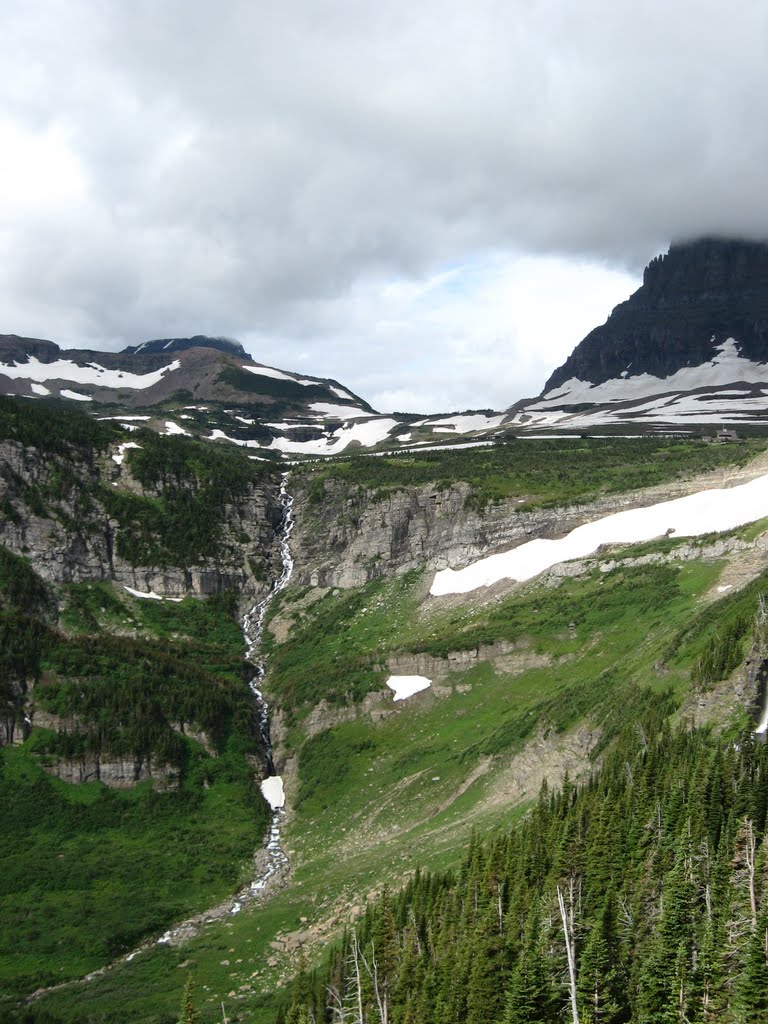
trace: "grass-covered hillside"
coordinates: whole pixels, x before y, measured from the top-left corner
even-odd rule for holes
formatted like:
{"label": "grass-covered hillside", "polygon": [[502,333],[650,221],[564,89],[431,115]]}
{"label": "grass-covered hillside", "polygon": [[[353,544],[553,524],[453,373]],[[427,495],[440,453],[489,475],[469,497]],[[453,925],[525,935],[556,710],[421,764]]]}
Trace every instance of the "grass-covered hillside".
{"label": "grass-covered hillside", "polygon": [[[644,751],[661,744],[654,765],[667,758],[668,724],[686,720],[703,704],[720,724],[716,736],[696,741],[709,759],[727,751],[748,720],[744,703],[722,679],[751,651],[758,596],[768,588],[763,576],[734,592],[718,593],[728,556],[590,570],[552,585],[536,581],[501,599],[452,605],[425,601],[428,581],[419,573],[321,596],[297,587],[282,593],[269,627],[284,639],[271,642],[269,689],[278,707],[277,738],[292,810],[286,838],[294,869],[289,884],[265,905],[215,925],[182,949],[150,951],[83,990],[61,990],[35,1005],[57,1021],[175,1021],[186,977],[195,978],[195,1002],[203,1022],[220,1021],[222,1000],[230,1020],[268,1024],[291,1002],[286,986],[302,961],[310,967],[322,959],[327,941],[360,913],[366,897],[388,885],[396,923],[397,1015],[389,1019],[429,1021],[434,998],[452,1019],[464,1019],[456,991],[448,999],[421,959],[412,983],[415,1002],[407,998],[415,933],[408,931],[415,881],[402,897],[396,895],[418,867],[431,872],[423,909],[415,909],[422,954],[446,977],[438,953],[471,968],[469,940],[480,948],[491,911],[486,888],[478,889],[478,905],[439,934],[426,915],[466,901],[467,868],[460,865],[468,842],[497,903],[501,885],[502,925],[511,945],[488,938],[488,974],[499,978],[497,996],[503,1014],[519,950],[536,929],[529,905],[521,906],[516,851],[530,842],[516,833],[484,845],[470,839],[518,821],[535,802],[541,779],[585,778],[605,762],[642,781]],[[563,823],[563,801],[546,802],[543,844],[552,857],[541,865],[534,849],[528,856],[542,919],[552,916],[552,883],[562,868],[560,829],[588,848],[587,811]],[[395,705],[384,684],[391,665],[428,656],[431,673],[444,662],[429,691]],[[632,859],[631,909],[637,917],[645,899],[657,915],[659,873],[645,880],[645,846],[632,848],[636,835],[646,836],[644,820],[618,849]],[[303,999],[316,1020],[334,1020],[330,1008],[320,1015],[318,993],[330,980],[350,999],[349,976],[334,967],[330,976],[296,988],[293,1021]],[[676,819],[655,871],[668,870],[686,827]],[[564,1004],[560,960],[547,967],[554,1013]],[[596,896],[579,925],[580,950],[604,907]],[[629,931],[622,939],[621,968],[627,977],[639,968],[628,959],[634,939]],[[378,911],[371,911],[357,933],[364,947],[376,926]],[[682,776],[677,796],[665,796],[664,814],[688,793]],[[557,931],[555,918],[540,939],[554,947]],[[623,795],[615,808],[618,816],[637,798]],[[497,857],[507,875],[491,872],[486,859]],[[727,804],[728,844],[736,833]],[[666,772],[654,782],[663,787],[677,775]],[[624,898],[620,871],[613,899]],[[668,541],[660,541],[657,554],[668,557]],[[651,943],[652,916],[641,933]],[[719,852],[725,865],[732,846]],[[571,788],[566,804],[577,803]]]}
{"label": "grass-covered hillside", "polygon": [[308,488],[310,503],[322,508],[327,482],[343,481],[347,486],[369,490],[381,496],[398,489],[426,484],[451,485],[461,480],[471,485],[470,503],[477,508],[509,498],[526,499],[520,508],[542,505],[562,505],[599,494],[625,492],[744,463],[766,449],[764,439],[745,439],[726,445],[708,445],[699,440],[663,437],[625,438],[608,436],[597,438],[529,439],[509,440],[485,447],[439,451],[411,451],[388,457],[372,458],[360,455],[295,469],[294,478]]}
{"label": "grass-covered hillside", "polygon": [[768,864],[768,748],[747,734],[728,746],[707,732],[669,731],[658,711],[644,714],[625,729],[593,778],[580,791],[567,781],[556,793],[543,788],[526,821],[482,839],[473,836],[455,870],[416,874],[400,892],[385,891],[333,950],[323,970],[299,975],[282,1021],[291,1024],[348,1019],[439,1024],[550,1024],[573,1019],[607,1024],[717,1021],[762,1024],[768,1013]]}
{"label": "grass-covered hillside", "polygon": [[[755,617],[767,588],[765,520],[719,538],[703,537],[680,548],[674,537],[600,553],[569,576],[550,576],[465,596],[429,598],[431,576],[423,568],[344,589],[289,585],[270,603],[264,637],[275,761],[285,783],[288,805],[283,839],[292,873],[261,902],[212,923],[183,945],[149,948],[85,985],[64,986],[21,1008],[14,997],[56,974],[72,978],[189,908],[233,888],[248,842],[264,823],[248,770],[253,722],[241,670],[242,644],[227,596],[201,602],[138,601],[107,584],[80,583],[60,589],[53,609],[42,588],[25,687],[51,725],[5,753],[3,778],[14,827],[14,898],[8,893],[7,975],[17,986],[1,1009],[16,1024],[176,1024],[187,982],[200,1024],[332,1021],[381,1021],[383,991],[391,1024],[567,1020],[569,994],[556,888],[571,907],[576,997],[583,1021],[706,1020],[748,1006],[749,970],[760,971],[756,937],[764,915],[762,874],[755,874],[755,909],[742,890],[746,818],[759,844],[766,824],[765,753],[748,739],[759,686],[742,668],[756,642]],[[404,488],[427,481],[466,481],[477,510],[500,498],[552,504],[654,484],[745,461],[764,447],[756,442],[717,447],[665,439],[522,442],[466,452],[350,460],[295,469],[288,487],[309,488],[312,525],[338,514],[339,494]],[[179,788],[143,785],[124,793],[93,783],[74,788],[42,772],[57,758],[91,760],[112,748],[129,757],[161,754]],[[125,457],[148,502],[175,488],[172,449],[155,464],[150,446]],[[397,703],[386,683],[389,675],[427,675],[430,687]],[[186,477],[194,447],[182,449],[179,490],[204,493]],[[108,851],[111,867],[102,878],[101,863],[96,851]],[[710,731],[689,732],[692,720],[711,722]],[[26,944],[10,949],[10,933],[26,935]],[[376,952],[379,985],[366,973]],[[593,992],[608,963],[609,985]],[[16,589],[35,593],[33,577]],[[64,868],[44,859],[54,849]]]}

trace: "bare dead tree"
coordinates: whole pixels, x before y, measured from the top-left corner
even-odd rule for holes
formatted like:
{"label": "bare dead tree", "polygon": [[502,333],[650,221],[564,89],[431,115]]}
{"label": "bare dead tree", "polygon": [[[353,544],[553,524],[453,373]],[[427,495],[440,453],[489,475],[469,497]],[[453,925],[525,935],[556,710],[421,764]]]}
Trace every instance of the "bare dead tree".
{"label": "bare dead tree", "polygon": [[557,886],[557,894],[565,942],[567,959],[568,963],[570,996],[573,1024],[579,1024],[579,1019],[577,1002],[575,948],[572,930],[572,920],[573,905],[569,916],[561,889]]}

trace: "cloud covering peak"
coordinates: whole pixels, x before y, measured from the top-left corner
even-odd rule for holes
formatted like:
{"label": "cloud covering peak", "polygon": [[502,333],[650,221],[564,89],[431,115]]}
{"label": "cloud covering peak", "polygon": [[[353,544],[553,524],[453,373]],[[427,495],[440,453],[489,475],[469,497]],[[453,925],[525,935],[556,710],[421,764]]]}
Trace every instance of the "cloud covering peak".
{"label": "cloud covering peak", "polygon": [[[0,145],[7,158],[0,167],[0,297],[4,331],[50,336],[63,343],[115,347],[153,337],[202,333],[236,335],[259,360],[342,379],[379,406],[387,395],[424,409],[503,404],[536,391],[582,335],[631,291],[643,264],[673,238],[718,233],[768,237],[763,168],[768,160],[768,134],[762,109],[767,83],[768,10],[755,2],[669,4],[551,0],[524,6],[492,1],[414,4],[294,0],[275,5],[199,0],[104,0],[7,0],[0,16]],[[543,294],[544,305],[531,309],[530,294]]]}

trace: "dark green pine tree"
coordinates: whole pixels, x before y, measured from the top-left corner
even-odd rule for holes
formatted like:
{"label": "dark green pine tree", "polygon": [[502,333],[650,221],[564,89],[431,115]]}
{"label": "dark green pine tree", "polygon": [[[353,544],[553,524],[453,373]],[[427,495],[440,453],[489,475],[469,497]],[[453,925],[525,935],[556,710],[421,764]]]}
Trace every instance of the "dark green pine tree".
{"label": "dark green pine tree", "polygon": [[744,970],[738,982],[735,1000],[739,1024],[764,1024],[768,1019],[768,906],[762,912],[758,920],[758,925],[749,942]]}
{"label": "dark green pine tree", "polygon": [[724,955],[725,944],[721,929],[710,921],[706,923],[702,939],[693,987],[694,1007],[692,1013],[692,1020],[706,1024],[716,1024],[724,1019],[728,999]]}
{"label": "dark green pine tree", "polygon": [[613,894],[608,894],[598,919],[591,929],[581,951],[577,988],[580,1006],[582,1024],[619,1024],[628,1018],[628,1007],[626,1003],[626,982],[621,965],[620,948],[616,930]]}
{"label": "dark green pine tree", "polygon": [[479,919],[477,927],[470,942],[471,960],[466,998],[466,1011],[465,1024],[490,1024],[500,1020],[504,1005],[502,980],[503,976],[502,951],[504,946],[496,903],[491,898]]}
{"label": "dark green pine tree", "polygon": [[555,1024],[559,1018],[559,1002],[548,971],[548,959],[546,953],[546,936],[542,927],[540,916],[532,909],[526,929],[525,939],[520,954],[511,974],[506,994],[503,1024]]}
{"label": "dark green pine tree", "polygon": [[686,1021],[686,1007],[689,999],[688,980],[689,961],[692,944],[692,894],[689,873],[689,856],[687,835],[676,844],[673,865],[663,878],[663,908],[654,933],[645,946],[644,958],[640,966],[640,985],[639,1000],[640,1018],[644,1024],[669,1024]]}

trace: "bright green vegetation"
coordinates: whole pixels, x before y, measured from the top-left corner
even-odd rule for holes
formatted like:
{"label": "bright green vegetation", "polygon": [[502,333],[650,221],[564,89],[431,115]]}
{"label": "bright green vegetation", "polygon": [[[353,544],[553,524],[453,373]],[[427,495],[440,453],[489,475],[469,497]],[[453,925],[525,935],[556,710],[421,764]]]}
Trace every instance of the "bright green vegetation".
{"label": "bright green vegetation", "polygon": [[[652,652],[655,660],[670,661],[669,685],[676,686],[717,630],[717,612],[706,613],[696,629],[701,633],[699,646],[692,642],[691,599],[713,580],[719,570],[712,564],[694,562],[617,568],[605,573],[595,570],[586,578],[565,579],[556,587],[529,586],[506,599],[475,609],[471,603],[452,610],[418,610],[427,586],[423,574],[415,572],[387,580],[378,578],[359,588],[329,594],[301,609],[301,593],[288,588],[273,606],[288,616],[297,608],[288,640],[270,651],[270,688],[292,722],[303,704],[314,704],[323,699],[339,706],[360,701],[366,693],[383,688],[385,659],[393,653],[425,653],[441,659],[456,651],[475,651],[501,641],[550,656],[556,663],[546,671],[546,680],[562,679],[571,696],[561,692],[552,708],[537,707],[534,722],[544,710],[558,728],[565,728],[583,713],[584,682],[589,677],[589,693],[597,687],[613,693],[618,679],[631,679],[638,664],[646,665]],[[760,582],[716,607],[736,608],[742,637],[753,618]],[[677,655],[678,641],[670,652],[670,630],[688,628],[686,647]]]}
{"label": "bright green vegetation", "polygon": [[765,440],[744,440],[727,445],[706,445],[700,441],[657,438],[570,439],[509,441],[484,448],[402,454],[393,457],[367,458],[362,456],[294,471],[294,477],[306,479],[310,501],[320,506],[326,486],[336,479],[384,495],[393,490],[433,483],[442,488],[463,480],[471,486],[470,505],[482,509],[486,504],[510,498],[524,499],[521,510],[537,505],[561,505],[606,492],[618,492],[665,483],[678,477],[690,477],[709,470],[745,463],[765,448]]}
{"label": "bright green vegetation", "polygon": [[[661,725],[689,691],[691,668],[724,623],[751,617],[766,580],[711,605],[700,600],[716,583],[721,566],[695,562],[632,570],[568,579],[554,589],[530,585],[517,599],[461,611],[417,613],[425,582],[417,575],[367,586],[351,604],[352,594],[329,595],[309,606],[298,588],[283,594],[282,614],[302,609],[299,633],[334,603],[350,615],[335,618],[333,642],[386,655],[395,644],[410,648],[464,629],[490,638],[498,629],[517,641],[520,655],[536,653],[549,662],[525,669],[484,661],[439,679],[440,691],[394,705],[385,693],[379,722],[360,717],[303,739],[304,713],[300,708],[288,740],[297,744],[300,769],[294,819],[286,839],[295,865],[290,888],[273,896],[269,903],[216,926],[182,950],[150,952],[82,991],[68,989],[43,1000],[37,1011],[58,1022],[132,1020],[132,1024],[175,1021],[187,971],[194,973],[202,1023],[221,1021],[220,1000],[231,1018],[254,1024],[270,1024],[275,1019],[274,992],[285,974],[267,964],[278,937],[359,903],[361,893],[401,887],[421,864],[429,893],[446,892],[444,908],[465,905],[460,949],[433,917],[419,934],[434,964],[485,962],[485,931],[501,889],[504,929],[511,942],[490,964],[504,1008],[522,934],[535,928],[527,916],[538,907],[548,924],[541,941],[557,942],[557,916],[552,917],[555,879],[567,887],[572,864],[583,871],[593,848],[603,858],[580,883],[590,895],[579,924],[580,957],[614,878],[613,897],[632,914],[637,930],[626,932],[620,950],[623,977],[635,978],[631,950],[656,927],[660,888],[686,829],[687,806],[710,808],[722,793],[708,784],[702,797],[703,765],[692,782],[676,758],[689,741],[674,739]],[[508,831],[537,792],[517,788],[526,768],[510,759],[534,736],[536,756],[557,764],[559,747],[582,726],[596,732],[589,813],[564,810],[587,797],[543,798],[519,830]],[[696,734],[704,760],[724,758],[722,818],[724,834],[732,835],[746,776],[765,779],[763,761],[749,769],[729,744]],[[398,966],[413,942],[407,926],[415,881],[397,898]],[[483,834],[501,825],[504,831],[484,844],[470,838],[473,828]],[[549,965],[550,983],[563,980],[562,962],[557,956]],[[365,944],[378,911],[371,911],[357,933]],[[718,871],[733,859],[733,847],[718,848]],[[468,880],[481,872],[477,912]],[[471,842],[473,868],[461,864],[461,851]],[[662,829],[652,828],[658,797],[662,802]],[[317,948],[308,937],[307,961],[317,962]],[[591,823],[597,813],[602,831],[593,838]],[[542,831],[534,842],[529,828],[538,820]],[[426,1000],[419,974],[413,991]],[[317,645],[319,664],[326,664],[322,642]],[[282,970],[296,969],[295,951]],[[614,841],[613,815],[622,820]],[[610,775],[597,775],[604,759]],[[519,902],[530,889],[530,907]],[[446,944],[431,945],[438,932]],[[741,641],[748,646],[751,624]]]}
{"label": "bright green vegetation", "polygon": [[178,436],[165,437],[146,430],[134,434],[139,449],[129,449],[125,454],[132,473],[145,489],[144,496],[102,486],[100,497],[108,513],[120,523],[117,539],[117,553],[131,564],[171,565],[184,567],[222,555],[221,527],[225,506],[245,496],[250,488],[267,477],[271,471],[267,464],[250,461],[239,449],[207,444]]}
{"label": "bright green vegetation", "polygon": [[[266,827],[267,813],[247,764],[240,758],[207,759],[205,788],[201,774],[188,778],[180,792],[155,792],[146,783],[129,792],[113,791],[96,782],[74,787],[49,778],[37,765],[28,748],[0,750],[0,806],[2,810],[2,871],[0,875],[0,992],[10,1001],[38,987],[77,977],[132,948],[145,936],[158,933],[187,914],[233,892]],[[0,999],[0,1016],[7,1020],[8,1004]]]}
{"label": "bright green vegetation", "polygon": [[[236,596],[231,592],[200,601],[189,597],[180,603],[131,600],[105,583],[71,584],[63,620],[71,636],[49,631],[41,645],[43,677],[34,691],[37,705],[65,720],[74,717],[79,722],[77,731],[60,730],[38,746],[38,751],[72,758],[106,753],[141,758],[153,756],[186,772],[192,769],[196,754],[182,734],[185,728],[203,732],[218,755],[227,751],[255,752],[257,735],[252,698],[245,681],[244,645],[237,617]],[[141,630],[140,635],[117,635],[108,629]]]}
{"label": "bright green vegetation", "polygon": [[87,582],[67,586],[67,602],[62,617],[62,622],[69,632],[89,633],[126,628],[145,631],[166,639],[188,638],[204,642],[208,646],[225,649],[233,655],[243,656],[244,643],[238,618],[237,595],[232,590],[212,595],[204,600],[189,597],[180,602],[131,599],[124,591],[121,595],[109,582]]}
{"label": "bright green vegetation", "polygon": [[187,764],[189,748],[180,732],[186,727],[203,730],[218,754],[228,747],[242,751],[255,751],[256,742],[253,703],[242,673],[242,660],[204,644],[188,643],[183,645],[160,641],[146,641],[106,635],[54,639],[44,657],[45,677],[35,687],[35,701],[40,707],[64,719],[74,716],[80,725],[76,732],[60,731],[47,746],[48,751],[70,757],[107,752],[124,756],[147,757],[151,755],[182,768]]}
{"label": "bright green vegetation", "polygon": [[[768,888],[764,880],[768,854],[768,748],[745,733],[738,747],[723,745],[703,731],[671,733],[658,713],[646,714],[628,726],[594,778],[578,791],[568,782],[554,795],[543,789],[528,819],[481,842],[474,836],[457,871],[417,873],[400,894],[384,893],[330,954],[327,968],[297,979],[287,1014],[277,1018],[289,1024],[329,1019],[335,1001],[353,1010],[361,1001],[367,1020],[377,1020],[377,996],[391,1020],[451,1024],[555,1024],[570,1015],[566,943],[574,949],[574,996],[583,1021],[617,1024],[718,1021],[762,1024],[768,1011]],[[363,969],[360,983],[354,972],[354,948],[377,967],[376,985]],[[557,902],[562,893],[565,925]]]}
{"label": "bright green vegetation", "polygon": [[[256,784],[250,757],[259,753],[253,700],[247,686],[236,598],[232,593],[177,603],[139,601],[103,582],[66,587],[63,621],[67,634],[56,629],[54,596],[25,561],[0,547],[0,693],[4,699],[0,726],[22,728],[25,695],[33,684],[35,707],[61,717],[57,729],[35,728],[23,745],[0,748],[0,816],[2,823],[0,890],[0,990],[7,999],[17,998],[40,986],[83,975],[135,946],[140,940],[233,892],[262,839],[269,812]],[[136,772],[149,763],[170,788],[160,792],[145,782],[128,791],[118,791],[96,782],[70,786],[46,773],[61,761],[91,774],[119,758]],[[3,1020],[9,1004],[0,1003]]]}
{"label": "bright green vegetation", "polygon": [[[289,716],[304,703],[316,703],[321,699],[341,704],[362,700],[364,694],[381,686],[380,672],[384,655],[400,646],[410,618],[415,612],[422,587],[422,573],[411,573],[405,576],[389,579],[379,578],[360,588],[327,594],[298,616],[287,641],[279,646],[265,643],[270,659],[270,689]],[[293,588],[282,592],[270,608],[270,621],[281,607],[290,610],[290,602],[301,596]]]}

